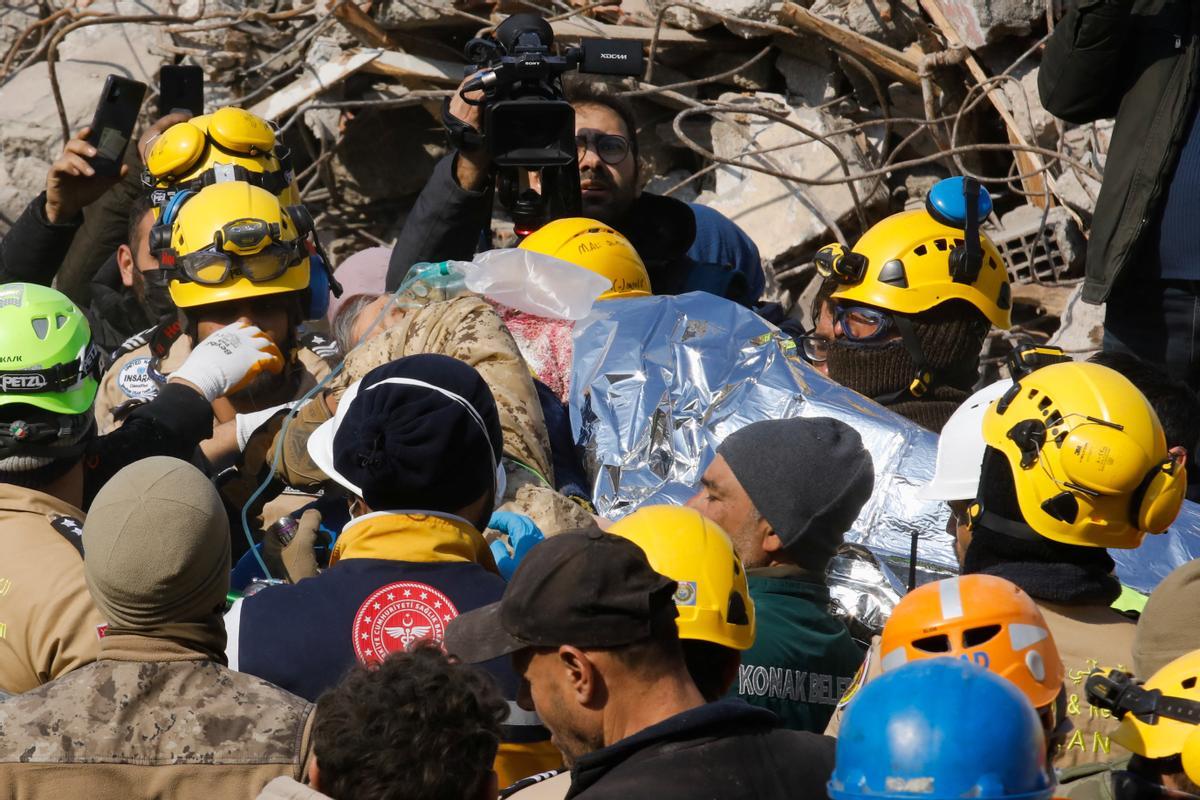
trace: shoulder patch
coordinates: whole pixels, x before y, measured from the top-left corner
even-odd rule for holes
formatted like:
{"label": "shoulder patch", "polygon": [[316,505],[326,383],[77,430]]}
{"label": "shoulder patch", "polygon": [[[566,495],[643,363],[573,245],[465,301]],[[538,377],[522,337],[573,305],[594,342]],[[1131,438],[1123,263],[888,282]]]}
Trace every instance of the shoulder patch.
{"label": "shoulder patch", "polygon": [[381,587],[366,598],[357,611],[352,627],[353,647],[359,661],[366,665],[381,663],[390,653],[405,650],[415,642],[424,640],[443,641],[446,625],[460,614],[446,595],[429,585],[417,582],[395,582]]}
{"label": "shoulder patch", "polygon": [[151,370],[151,359],[148,355],[132,359],[122,366],[117,377],[117,385],[126,396],[135,399],[150,399],[156,396],[159,390]]}
{"label": "shoulder patch", "polygon": [[65,515],[49,516],[50,524],[65,540],[75,548],[82,558],[84,552],[82,537],[82,522],[76,518]]}
{"label": "shoulder patch", "polygon": [[152,327],[135,334],[128,338],[111,353],[111,360],[115,360],[124,355],[138,349],[147,343],[150,337],[156,329],[156,327]]}
{"label": "shoulder patch", "polygon": [[340,360],[342,354],[336,340],[329,336],[315,331],[306,331],[299,336],[299,345],[311,351],[323,359],[332,363]]}
{"label": "shoulder patch", "polygon": [[872,651],[869,647],[863,661],[851,682],[841,697],[837,704],[838,709],[844,709],[866,682],[866,678],[871,660]]}

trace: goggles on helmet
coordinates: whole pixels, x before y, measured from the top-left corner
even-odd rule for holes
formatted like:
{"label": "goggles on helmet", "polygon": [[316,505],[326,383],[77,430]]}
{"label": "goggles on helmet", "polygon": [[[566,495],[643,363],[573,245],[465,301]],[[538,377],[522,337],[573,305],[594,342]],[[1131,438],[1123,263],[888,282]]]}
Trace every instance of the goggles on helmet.
{"label": "goggles on helmet", "polygon": [[102,371],[100,350],[94,345],[89,345],[81,356],[69,362],[61,363],[46,369],[35,369],[0,371],[0,394],[32,394],[59,393],[69,391],[81,380],[87,377],[99,379]]}
{"label": "goggles on helmet", "polygon": [[[172,267],[187,279],[202,285],[214,286],[223,284],[237,273],[255,283],[274,280],[301,261],[308,253],[304,240],[281,241],[278,237],[278,226],[256,219],[240,219],[227,224],[214,236],[214,243],[207,248],[175,257]],[[229,245],[239,248],[249,248],[257,246],[264,241],[269,242],[256,252],[246,255],[230,252],[225,249]]]}
{"label": "goggles on helmet", "polygon": [[1094,672],[1087,678],[1085,686],[1090,705],[1111,711],[1116,718],[1121,719],[1128,713],[1146,724],[1157,724],[1160,717],[1200,726],[1200,702],[1188,699],[1163,694],[1158,689],[1148,690],[1136,682],[1132,674],[1118,670],[1112,670],[1105,674],[1101,672]]}
{"label": "goggles on helmet", "polygon": [[844,304],[834,302],[833,309],[836,321],[846,339],[858,343],[876,341],[891,332],[894,326],[894,321],[888,312],[866,306]]}

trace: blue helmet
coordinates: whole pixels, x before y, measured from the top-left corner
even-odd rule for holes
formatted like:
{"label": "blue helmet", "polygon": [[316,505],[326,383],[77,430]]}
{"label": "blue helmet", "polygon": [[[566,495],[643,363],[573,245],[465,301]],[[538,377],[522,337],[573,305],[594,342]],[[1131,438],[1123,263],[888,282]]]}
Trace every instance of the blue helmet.
{"label": "blue helmet", "polygon": [[836,766],[827,789],[834,800],[890,799],[895,800],[1049,800],[1056,783],[1046,764],[1046,750],[1041,723],[1030,702],[1010,682],[982,668],[957,659],[937,658],[910,663],[866,683],[847,708],[837,743]]}

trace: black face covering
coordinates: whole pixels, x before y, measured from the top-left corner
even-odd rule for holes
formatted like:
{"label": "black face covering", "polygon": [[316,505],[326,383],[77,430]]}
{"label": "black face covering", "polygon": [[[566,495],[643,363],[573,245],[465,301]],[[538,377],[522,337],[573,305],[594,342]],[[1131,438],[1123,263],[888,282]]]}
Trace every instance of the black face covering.
{"label": "black face covering", "polygon": [[153,270],[141,273],[142,290],[138,297],[139,302],[151,323],[160,322],[167,318],[174,319],[178,313],[177,308],[170,295],[169,288],[169,273],[163,270]]}

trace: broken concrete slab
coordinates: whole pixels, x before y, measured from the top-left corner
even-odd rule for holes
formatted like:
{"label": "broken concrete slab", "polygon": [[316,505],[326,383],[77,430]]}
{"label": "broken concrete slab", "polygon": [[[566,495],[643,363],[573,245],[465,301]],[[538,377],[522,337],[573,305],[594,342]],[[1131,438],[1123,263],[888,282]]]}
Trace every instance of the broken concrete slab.
{"label": "broken concrete slab", "polygon": [[834,68],[831,61],[823,64],[814,62],[783,51],[775,61],[774,68],[783,75],[789,96],[789,102],[795,105],[808,106],[820,106],[838,96],[839,88],[845,84],[845,80],[839,71]]}
{"label": "broken concrete slab", "polygon": [[1014,35],[1023,36],[1031,32],[1033,22],[1044,16],[1046,7],[1044,0],[940,0],[947,18],[951,21],[965,45],[973,50]]}
{"label": "broken concrete slab", "polygon": [[[845,183],[826,186],[805,185],[738,166],[717,167],[714,190],[704,193],[699,201],[725,214],[742,227],[755,242],[763,258],[778,267],[807,258],[818,247],[835,238],[834,228],[850,223],[856,218],[853,198]],[[838,159],[829,147],[771,119],[751,114],[713,123],[713,149],[720,158],[739,159],[811,179],[836,178],[844,175]],[[720,102],[730,104],[747,103],[768,104],[798,124],[823,136],[845,123],[814,109],[788,106],[781,95],[758,93],[752,100],[735,94],[722,95]],[[854,172],[868,169],[862,152],[851,137],[840,134],[829,139]],[[882,187],[871,197],[861,196],[868,187],[861,181],[857,189],[867,214],[887,198]],[[795,145],[760,155],[746,156],[748,151],[788,145]]]}

